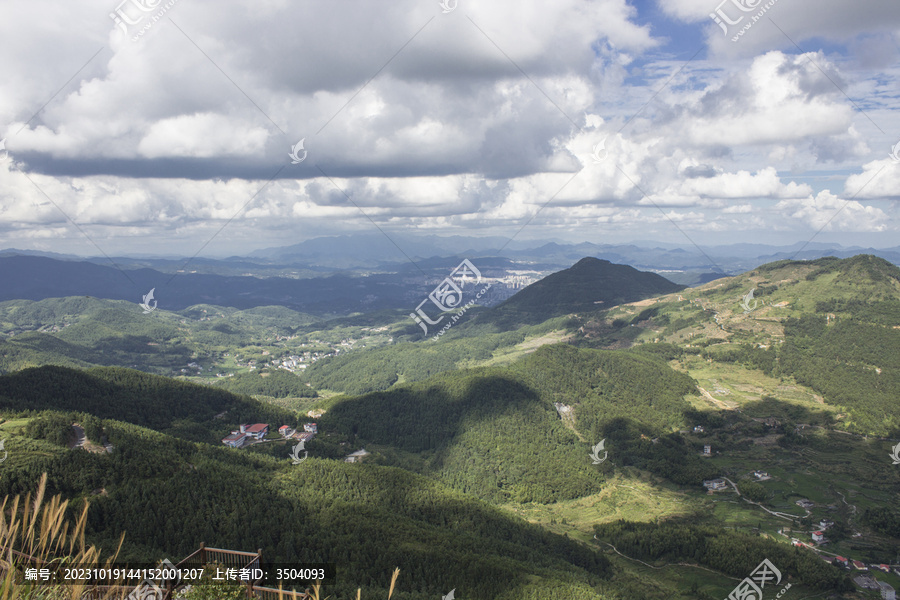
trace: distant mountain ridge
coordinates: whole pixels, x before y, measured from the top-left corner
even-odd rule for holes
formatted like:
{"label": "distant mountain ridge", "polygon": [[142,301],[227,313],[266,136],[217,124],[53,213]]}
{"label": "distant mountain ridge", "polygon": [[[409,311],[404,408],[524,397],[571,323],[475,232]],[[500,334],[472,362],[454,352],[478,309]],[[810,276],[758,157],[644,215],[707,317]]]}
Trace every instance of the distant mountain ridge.
{"label": "distant mountain ridge", "polygon": [[[464,258],[472,259],[485,276],[496,278],[530,270],[537,277],[566,268],[582,258],[589,257],[659,274],[676,284],[699,285],[727,275],[741,273],[780,259],[813,260],[829,255],[844,258],[859,255],[860,249],[813,243],[778,247],[752,244],[710,247],[703,252],[666,245],[616,245],[543,243],[533,248],[528,241],[510,245],[500,252],[500,238],[438,237],[407,236],[398,240],[411,259],[406,258],[385,236],[359,235],[358,239],[318,238],[289,247],[256,252],[256,258],[235,257],[218,260],[198,257],[190,261],[167,258],[89,258],[16,250],[0,250],[0,301],[85,296],[138,302],[152,288],[160,307],[176,311],[200,303],[243,309],[276,305],[323,316],[335,316],[386,309],[409,309]],[[866,251],[900,266],[900,247]]]}
{"label": "distant mountain ridge", "polygon": [[385,274],[364,278],[338,274],[310,279],[296,279],[280,277],[263,278],[192,273],[172,275],[149,268],[122,270],[85,261],[66,261],[36,256],[0,256],[0,301],[25,299],[32,300],[77,296],[87,296],[140,303],[144,295],[154,288],[154,299],[160,308],[179,310],[202,303],[246,309],[261,306],[279,305],[306,312],[323,314],[390,308],[405,305],[410,285],[405,284],[401,275]]}
{"label": "distant mountain ridge", "polygon": [[[190,260],[169,256],[113,256],[112,260],[124,270],[148,268],[171,274],[183,269],[195,273],[240,276],[249,272],[262,277],[312,277],[338,272],[364,274],[373,270],[398,272],[409,269],[413,272],[436,259],[458,257],[483,260],[490,257],[499,257],[545,271],[557,270],[587,256],[629,265],[641,270],[658,272],[677,283],[696,285],[726,274],[734,275],[767,263],[785,259],[812,260],[828,256],[847,258],[860,254],[872,254],[900,266],[900,246],[877,248],[804,241],[783,245],[743,243],[726,245],[693,246],[642,240],[623,243],[566,242],[558,240],[510,241],[502,236],[429,236],[407,233],[389,232],[390,238],[381,233],[360,233],[351,235],[318,237],[287,246],[259,249],[242,256],[222,258],[196,257]],[[19,255],[39,256],[69,261],[85,261],[104,266],[111,266],[107,257],[82,257],[28,250],[0,249],[0,257]]]}
{"label": "distant mountain ridge", "polygon": [[846,247],[839,244],[802,241],[786,245],[774,245],[745,243],[726,245],[694,246],[645,241],[611,244],[600,244],[591,242],[569,243],[548,240],[514,241],[501,237],[447,236],[424,236],[392,233],[390,239],[379,233],[348,236],[319,237],[289,246],[268,248],[251,252],[247,257],[290,264],[298,261],[332,268],[375,267],[395,268],[409,261],[402,253],[417,261],[440,256],[466,256],[470,259],[493,256],[504,256],[516,261],[562,266],[589,256],[645,270],[665,269],[736,274],[773,261],[788,259],[811,260],[828,256],[846,258],[862,253],[875,255],[900,266],[900,246],[880,249],[856,246]]}

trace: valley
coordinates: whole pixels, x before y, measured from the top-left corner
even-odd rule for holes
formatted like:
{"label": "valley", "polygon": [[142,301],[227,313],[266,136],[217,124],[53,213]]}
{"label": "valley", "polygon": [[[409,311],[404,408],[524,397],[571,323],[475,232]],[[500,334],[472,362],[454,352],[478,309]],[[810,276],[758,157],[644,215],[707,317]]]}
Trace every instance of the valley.
{"label": "valley", "polygon": [[[327,587],[337,597],[383,588],[393,566],[422,586],[400,588],[397,598],[413,600],[454,588],[469,598],[722,598],[765,557],[775,563],[792,585],[785,598],[868,596],[851,578],[861,572],[830,564],[838,556],[867,565],[900,565],[897,498],[900,474],[888,455],[900,438],[898,387],[900,269],[876,258],[860,257],[766,264],[745,274],[688,289],[586,258],[543,284],[560,290],[556,308],[548,308],[539,282],[503,305],[474,310],[437,342],[425,338],[402,308],[324,320],[276,306],[239,310],[205,304],[147,315],[124,301],[69,297],[1,303],[0,431],[8,454],[0,478],[3,494],[25,494],[44,471],[51,490],[89,507],[87,538],[109,552],[124,531],[120,560],[180,560],[202,543],[219,548],[248,549],[242,523],[254,530],[251,546],[276,559],[339,564],[337,581]],[[220,440],[243,423],[268,423],[267,441],[231,450]],[[274,433],[281,424],[300,429],[315,416],[319,433],[305,443],[306,460],[291,463],[293,441]],[[617,288],[601,305],[589,280]],[[588,455],[601,439],[609,457],[594,465]],[[900,588],[900,577],[890,569],[877,578]],[[759,303],[747,312],[746,295],[752,288]],[[724,479],[723,490],[709,492],[703,484]],[[352,464],[344,459],[363,448],[366,456]],[[835,372],[853,385],[836,387]],[[472,571],[467,581],[456,581],[453,574]]]}

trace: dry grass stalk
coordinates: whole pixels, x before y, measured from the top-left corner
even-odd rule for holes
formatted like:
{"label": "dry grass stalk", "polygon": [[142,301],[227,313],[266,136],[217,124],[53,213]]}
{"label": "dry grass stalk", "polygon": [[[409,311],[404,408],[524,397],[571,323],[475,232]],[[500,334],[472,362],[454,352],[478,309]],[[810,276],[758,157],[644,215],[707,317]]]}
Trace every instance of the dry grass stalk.
{"label": "dry grass stalk", "polygon": [[[17,582],[26,567],[49,568],[63,564],[91,567],[112,566],[124,540],[124,533],[115,552],[104,564],[100,565],[100,550],[93,546],[85,547],[85,534],[88,506],[87,502],[74,524],[65,516],[70,502],[57,495],[45,501],[47,477],[45,472],[41,477],[35,494],[28,493],[24,499],[19,495],[12,498],[6,496],[0,505],[0,600],[36,600],[40,599],[67,600],[80,600],[88,590],[87,584],[65,585],[27,581]],[[121,590],[109,589],[102,594],[103,599],[121,598],[125,592]]]}

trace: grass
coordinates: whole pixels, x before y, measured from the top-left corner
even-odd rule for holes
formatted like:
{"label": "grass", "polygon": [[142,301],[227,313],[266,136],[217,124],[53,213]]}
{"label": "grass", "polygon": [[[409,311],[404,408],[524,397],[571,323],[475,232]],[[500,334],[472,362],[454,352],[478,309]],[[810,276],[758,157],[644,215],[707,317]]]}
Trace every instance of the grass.
{"label": "grass", "polygon": [[18,418],[16,419],[4,420],[0,425],[0,432],[9,433],[20,434],[25,427],[31,420],[30,418]]}
{"label": "grass", "polygon": [[514,362],[544,345],[560,343],[571,337],[570,331],[562,330],[558,330],[528,338],[522,342],[514,346],[508,347],[502,347],[494,351],[492,358],[482,361],[469,361],[462,364],[463,368],[470,368],[486,366],[493,366],[510,364]]}
{"label": "grass", "polygon": [[[614,563],[621,574],[616,577],[628,576],[641,582],[649,590],[653,590],[658,597],[676,600],[697,598],[696,592],[704,593],[713,598],[726,598],[741,579],[726,576],[701,566],[684,563],[648,566],[636,560],[623,557],[614,553],[606,554]],[[822,593],[793,583],[791,587],[780,599],[785,600],[793,600],[805,598],[824,598]],[[781,584],[772,589],[766,588],[764,598],[773,598],[788,582],[783,579]]]}
{"label": "grass", "polygon": [[636,469],[627,469],[625,474],[619,474],[610,479],[601,492],[576,499],[544,505],[535,503],[523,504],[504,504],[503,508],[530,522],[539,524],[552,531],[585,540],[591,539],[593,535],[593,525],[622,519],[641,522],[650,522],[673,516],[686,516],[695,512],[697,508],[697,498]]}
{"label": "grass", "polygon": [[[65,564],[100,567],[111,565],[119,550],[102,565],[98,548],[85,545],[85,528],[89,504],[87,503],[72,523],[66,515],[70,503],[58,495],[46,500],[47,473],[43,473],[34,495],[5,497],[0,508],[0,600],[39,599],[81,599],[87,588],[85,584],[65,585],[30,583],[22,579],[23,571],[26,566],[39,566],[43,567]],[[103,598],[117,598],[125,595],[127,590],[108,590]],[[124,539],[124,533],[119,542],[119,549]]]}
{"label": "grass", "polygon": [[[838,413],[838,408],[824,403],[822,397],[806,387],[798,384],[791,379],[784,380],[766,375],[761,371],[730,363],[712,362],[697,356],[687,356],[680,360],[674,360],[669,363],[674,369],[685,372],[696,380],[699,386],[706,390],[715,398],[733,408],[739,408],[749,403],[761,400],[763,396],[772,396],[781,401],[801,406],[811,411]],[[707,400],[700,398],[702,406],[710,407],[711,403]]]}
{"label": "grass", "polygon": [[[724,598],[734,587],[739,580],[716,572],[700,566],[691,566],[687,564],[670,564],[662,566],[655,565],[648,566],[636,560],[624,557],[614,552],[606,554],[619,569],[630,576],[643,582],[649,587],[665,591],[669,598],[695,598],[687,591],[695,588],[716,598]],[[601,547],[610,547],[601,543]]]}

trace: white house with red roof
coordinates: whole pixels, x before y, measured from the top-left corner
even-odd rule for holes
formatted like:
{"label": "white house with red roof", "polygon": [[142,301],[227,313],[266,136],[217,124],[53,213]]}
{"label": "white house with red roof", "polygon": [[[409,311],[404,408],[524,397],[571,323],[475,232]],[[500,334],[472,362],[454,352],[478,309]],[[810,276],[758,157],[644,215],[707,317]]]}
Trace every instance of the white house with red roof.
{"label": "white house with red roof", "polygon": [[293,432],[291,428],[290,427],[286,425],[282,425],[278,430],[281,435],[286,438],[291,436]]}
{"label": "white house with red roof", "polygon": [[263,439],[268,433],[269,428],[268,424],[256,423],[257,424],[247,425],[244,424],[240,425],[240,432],[256,439]]}
{"label": "white house with red roof", "polygon": [[304,431],[313,433],[317,433],[317,424],[313,422],[309,423],[304,424]]}
{"label": "white house with red roof", "polygon": [[812,533],[812,537],[813,541],[818,542],[822,542],[824,539],[824,533],[821,531],[817,531]]}
{"label": "white house with red roof", "polygon": [[222,439],[222,443],[231,447],[238,448],[245,446],[253,440],[259,440],[264,439],[268,432],[268,424],[257,423],[251,425],[245,424],[241,424],[238,430],[232,431],[231,434]]}
{"label": "white house with red roof", "polygon": [[227,445],[234,448],[239,448],[243,446],[247,441],[247,435],[243,433],[239,432],[233,432],[229,435],[222,439],[223,444]]}

